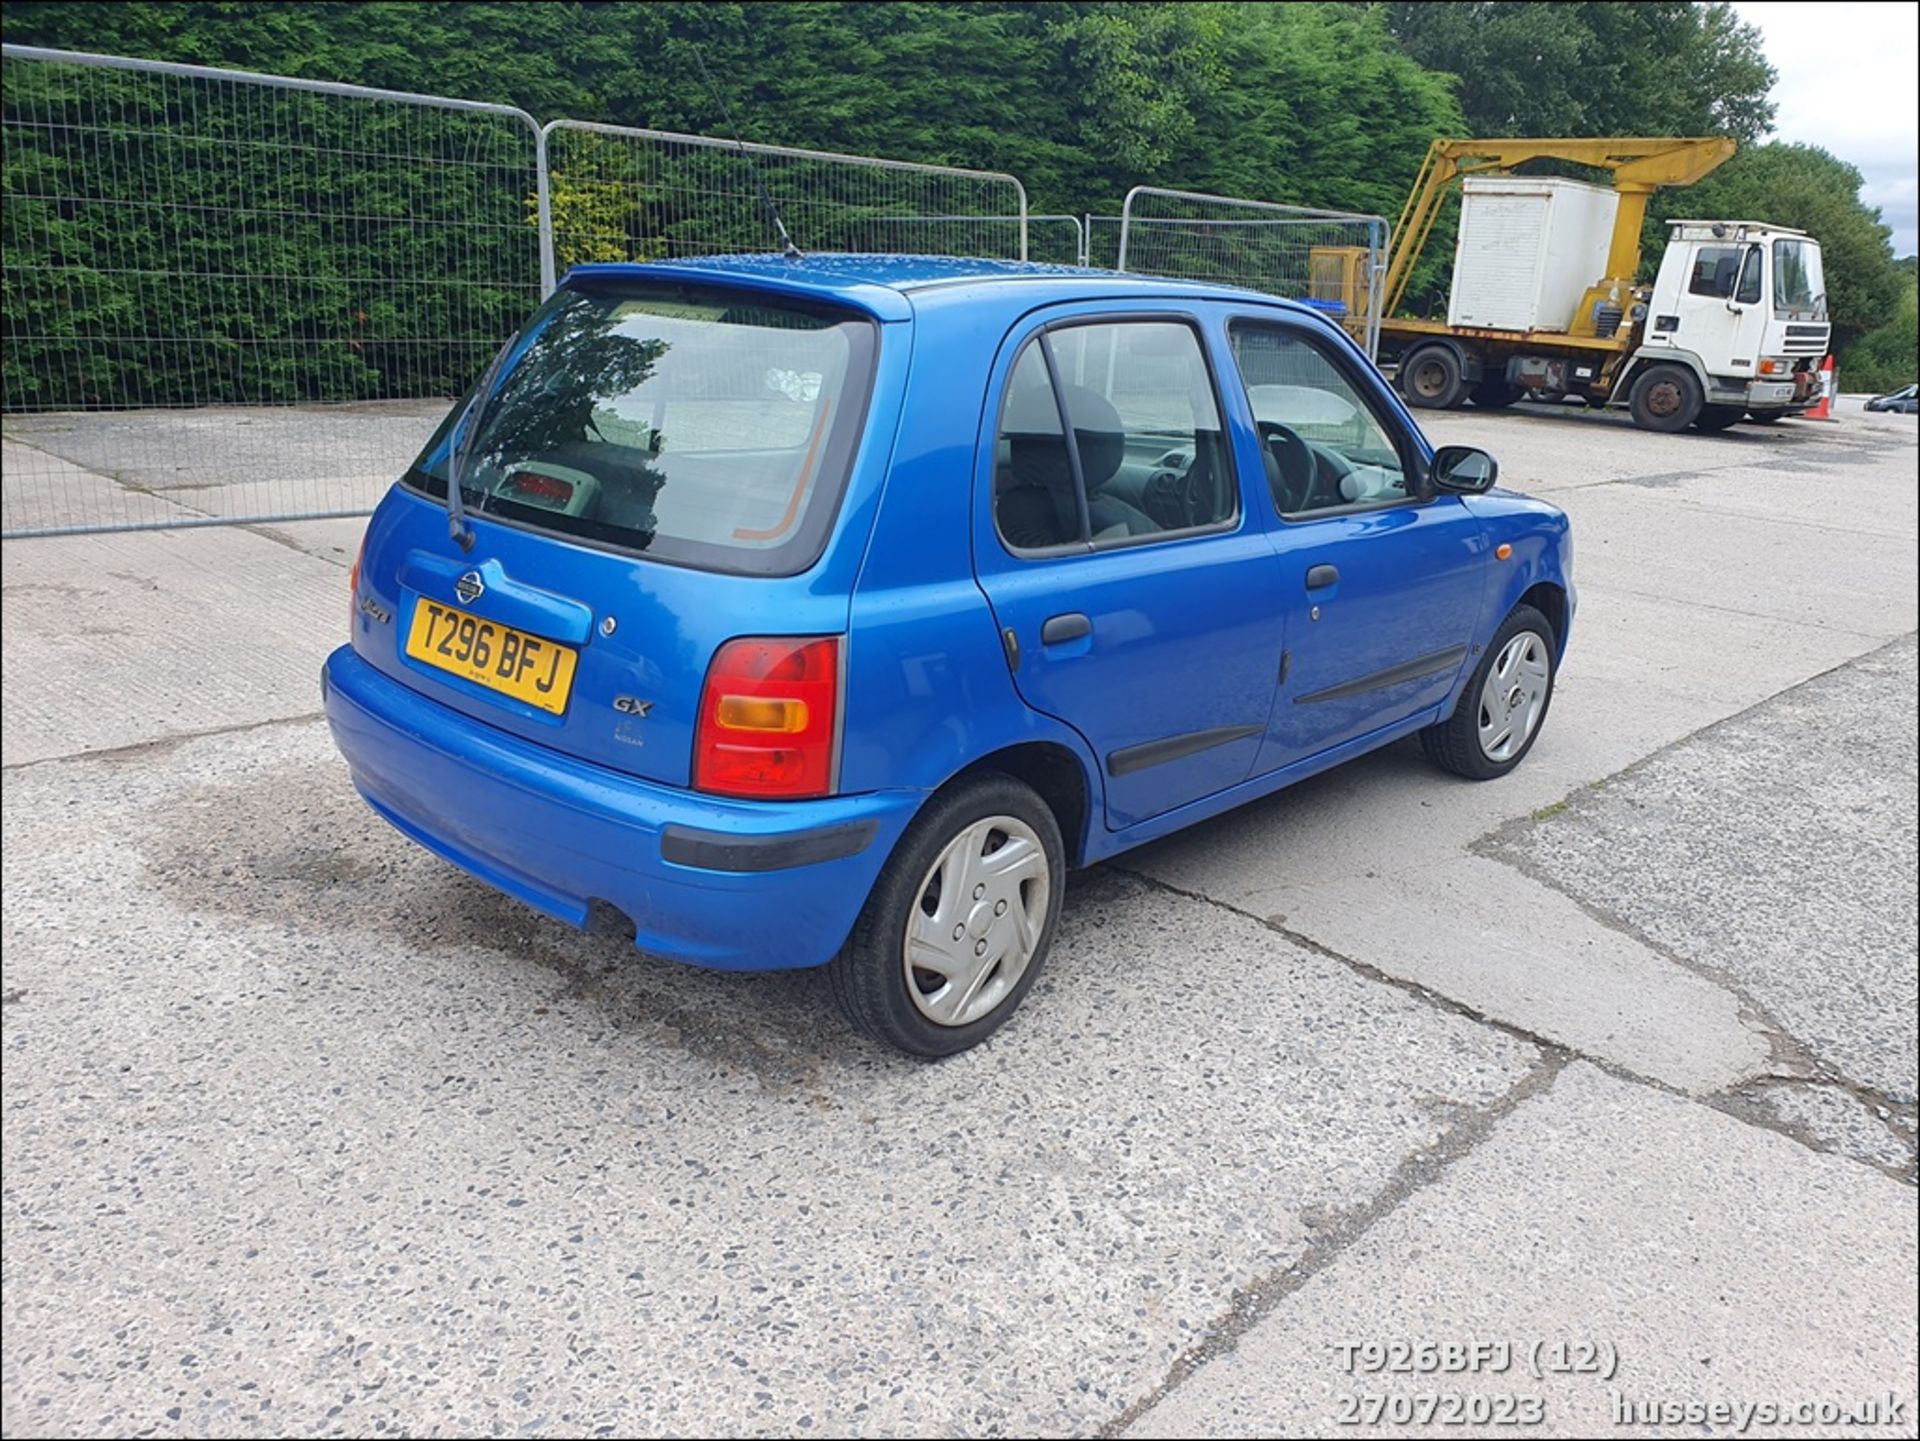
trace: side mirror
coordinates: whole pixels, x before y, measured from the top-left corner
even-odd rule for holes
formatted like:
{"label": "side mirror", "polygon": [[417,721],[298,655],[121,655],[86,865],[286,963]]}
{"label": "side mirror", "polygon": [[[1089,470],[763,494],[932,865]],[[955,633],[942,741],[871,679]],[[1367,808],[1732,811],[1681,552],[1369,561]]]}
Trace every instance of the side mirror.
{"label": "side mirror", "polygon": [[1480,448],[1458,445],[1446,445],[1435,451],[1429,472],[1432,487],[1436,492],[1468,495],[1485,493],[1496,483],[1499,465],[1493,456]]}

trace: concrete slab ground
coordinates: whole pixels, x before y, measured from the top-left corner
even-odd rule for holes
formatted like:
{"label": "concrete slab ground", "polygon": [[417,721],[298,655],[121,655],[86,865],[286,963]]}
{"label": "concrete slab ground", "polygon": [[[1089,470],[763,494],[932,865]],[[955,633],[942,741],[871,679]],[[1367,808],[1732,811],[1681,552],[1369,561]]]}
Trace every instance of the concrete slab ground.
{"label": "concrete slab ground", "polygon": [[972,1433],[1089,1431],[1153,1386],[1235,1290],[1298,1261],[1319,1232],[1390,1184],[1404,1156],[1445,1143],[1536,1071],[1533,1046],[1373,982],[1229,913],[1113,876],[1077,888],[1059,950],[1020,1022],[979,1053],[931,1068],[873,1053],[831,1016],[817,975],[730,978],[638,960],[623,943],[554,928],[383,828],[343,785],[323,727],[311,723],[186,742],[135,762],[60,762],[13,771],[5,788],[6,1396],[13,1430],[345,1430]]}
{"label": "concrete slab ground", "polygon": [[1548,881],[1703,974],[1724,979],[1791,1036],[1824,1073],[1898,1105],[1913,1106],[1920,1059],[1920,971],[1916,971],[1916,794],[1920,792],[1914,699],[1920,688],[1914,637],[1910,636],[1708,729],[1575,797],[1564,809],[1502,830],[1485,849]]}
{"label": "concrete slab ground", "polygon": [[365,522],[316,522],[288,528],[298,546],[239,529],[164,531],[15,540],[0,548],[5,624],[0,673],[6,708],[0,750],[8,765],[317,713],[320,661],[345,633],[348,599],[340,530],[350,526],[355,549]]}
{"label": "concrete slab ground", "polygon": [[[1667,1403],[1827,1403],[1859,1415],[1894,1398],[1906,1426],[1756,1425],[1746,1435],[1912,1434],[1917,1356],[1910,1325],[1917,1218],[1910,1189],[1698,1106],[1574,1065],[1496,1124],[1492,1138],[1280,1301],[1230,1352],[1136,1417],[1124,1434],[1151,1437],[1406,1435],[1427,1427],[1381,1422],[1381,1409],[1439,1404],[1538,1404],[1542,1421],[1513,1431],[1556,1436],[1727,1434],[1731,1425],[1642,1424]],[[1457,1375],[1364,1369],[1390,1342],[1488,1342],[1508,1347],[1506,1368]],[[1592,1349],[1596,1372],[1550,1370],[1557,1346],[1576,1364]],[[1507,1428],[1481,1423],[1457,1434],[1505,1434]],[[1535,1343],[1543,1343],[1543,1375],[1534,1376]]]}
{"label": "concrete slab ground", "polygon": [[0,442],[0,514],[6,532],[52,530],[81,526],[166,524],[192,518],[193,511],[159,494],[141,491],[15,439],[10,434]]}
{"label": "concrete slab ground", "polygon": [[[1913,888],[1911,683],[1918,450],[1910,416],[1659,438],[1599,415],[1527,413],[1423,416],[1435,440],[1488,442],[1514,485],[1549,493],[1575,516],[1581,613],[1546,731],[1523,767],[1491,786],[1452,781],[1402,744],[1072,881],[1062,941],[1024,1011],[982,1051],[928,1068],[875,1051],[834,1019],[819,975],[721,976],[666,966],[548,922],[406,843],[360,804],[314,715],[317,665],[342,632],[356,521],[10,543],[5,548],[0,1285],[0,1430],[9,1433],[1112,1434],[1325,1432],[1337,1395],[1524,1392],[1544,1399],[1547,1432],[1612,1431],[1609,1386],[1632,1400],[1860,1400],[1889,1388],[1912,1404],[1915,1348],[1912,1032],[1894,1023],[1913,958]],[[1462,1338],[1608,1342],[1617,1378],[1343,1376],[1329,1345]],[[1850,776],[1834,717],[1853,724],[1872,763]],[[1793,808],[1823,804],[1853,829],[1829,835]]]}
{"label": "concrete slab ground", "polygon": [[267,516],[369,509],[420,449],[449,409],[450,398],[329,405],[222,407],[18,414],[6,416],[4,466],[0,466],[0,517],[7,532],[101,523],[149,523],[187,516]]}

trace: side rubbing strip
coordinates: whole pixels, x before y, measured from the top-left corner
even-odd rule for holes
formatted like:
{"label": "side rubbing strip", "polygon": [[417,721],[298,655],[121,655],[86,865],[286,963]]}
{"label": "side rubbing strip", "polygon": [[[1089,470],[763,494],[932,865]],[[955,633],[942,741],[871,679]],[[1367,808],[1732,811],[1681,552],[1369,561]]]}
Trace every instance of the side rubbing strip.
{"label": "side rubbing strip", "polygon": [[1342,699],[1399,684],[1457,667],[1467,654],[1465,646],[1457,646],[1446,650],[1432,653],[1351,681],[1295,698],[1295,704],[1309,704]]}
{"label": "side rubbing strip", "polygon": [[1259,724],[1209,729],[1127,747],[1111,752],[1106,760],[1109,775],[1118,777],[1261,733],[1264,727]]}

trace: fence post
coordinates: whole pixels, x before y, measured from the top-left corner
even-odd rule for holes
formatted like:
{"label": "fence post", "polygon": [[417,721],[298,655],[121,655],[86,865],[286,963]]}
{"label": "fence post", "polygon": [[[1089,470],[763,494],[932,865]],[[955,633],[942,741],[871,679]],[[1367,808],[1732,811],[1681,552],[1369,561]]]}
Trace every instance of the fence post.
{"label": "fence post", "polygon": [[1136,186],[1129,190],[1123,201],[1120,220],[1120,230],[1115,270],[1124,274],[1127,270],[1131,213],[1134,198],[1146,187]]}
{"label": "fence post", "polygon": [[1383,284],[1389,250],[1390,226],[1384,218],[1380,218],[1370,230],[1371,248],[1369,259],[1369,284],[1368,317],[1365,347],[1368,358],[1377,360],[1382,317],[1380,311],[1383,293]]}
{"label": "fence post", "polygon": [[536,178],[537,212],[542,298],[550,296],[556,287],[557,283],[548,151],[548,129],[535,122],[536,144]]}

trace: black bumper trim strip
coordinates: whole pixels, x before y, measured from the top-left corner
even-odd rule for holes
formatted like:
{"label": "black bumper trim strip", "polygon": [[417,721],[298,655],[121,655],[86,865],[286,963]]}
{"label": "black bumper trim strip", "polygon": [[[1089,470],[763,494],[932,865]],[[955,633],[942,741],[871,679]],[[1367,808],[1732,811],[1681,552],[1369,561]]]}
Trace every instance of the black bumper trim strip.
{"label": "black bumper trim strip", "polygon": [[866,849],[877,833],[877,821],[853,822],[813,832],[779,836],[750,836],[702,830],[670,823],[662,830],[661,857],[669,863],[709,870],[742,873],[765,872],[848,858]]}

